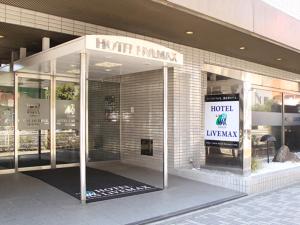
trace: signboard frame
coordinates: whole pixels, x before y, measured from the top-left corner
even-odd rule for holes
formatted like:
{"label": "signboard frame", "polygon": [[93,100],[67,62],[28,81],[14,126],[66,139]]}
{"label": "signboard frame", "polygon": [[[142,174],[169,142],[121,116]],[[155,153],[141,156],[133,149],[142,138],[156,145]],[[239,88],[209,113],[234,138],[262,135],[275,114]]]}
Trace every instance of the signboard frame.
{"label": "signboard frame", "polygon": [[[240,148],[240,94],[220,94],[218,95],[206,95],[205,98],[205,147],[218,147],[222,148],[235,149]],[[219,111],[217,112],[209,112],[216,114],[217,118],[214,122],[215,130],[212,131],[212,133],[217,135],[212,138],[208,137],[211,131],[207,129],[212,126],[212,122],[208,121],[208,117],[213,117],[207,115],[209,110],[208,107],[212,110],[211,103],[214,103]],[[234,115],[237,119],[233,122],[235,130],[226,130],[226,126],[227,114],[228,112]],[[226,111],[225,118],[222,118],[222,114]],[[221,137],[220,138],[220,134],[226,134],[227,136]],[[219,120],[219,125],[217,125],[217,120]]]}

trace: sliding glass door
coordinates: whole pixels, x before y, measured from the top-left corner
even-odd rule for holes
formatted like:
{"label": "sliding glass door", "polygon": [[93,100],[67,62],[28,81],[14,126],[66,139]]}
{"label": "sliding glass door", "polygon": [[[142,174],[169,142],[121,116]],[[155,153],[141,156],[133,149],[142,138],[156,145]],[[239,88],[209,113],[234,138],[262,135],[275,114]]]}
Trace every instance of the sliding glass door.
{"label": "sliding glass door", "polygon": [[17,112],[17,125],[16,127],[18,135],[16,142],[18,159],[17,164],[18,168],[42,166],[49,166],[51,162],[51,147],[50,116],[51,81],[49,77],[46,77],[26,75],[22,76],[16,76],[17,94],[16,98]]}
{"label": "sliding glass door", "polygon": [[46,75],[24,74],[15,74],[15,91],[16,95],[15,123],[16,134],[15,145],[15,159],[5,163],[6,166],[14,167],[15,162],[15,168],[22,171],[25,170],[49,168],[68,166],[75,163],[79,163],[79,112],[80,108],[79,97],[80,96],[78,79],[62,77],[53,77]]}
{"label": "sliding glass door", "polygon": [[14,169],[14,138],[14,74],[10,73],[0,73],[0,172],[10,169]]}
{"label": "sliding glass door", "polygon": [[60,164],[79,163],[80,159],[80,153],[79,155],[80,145],[80,138],[79,133],[80,118],[79,114],[80,108],[80,103],[79,99],[80,95],[79,89],[80,90],[79,82],[73,79],[65,80],[58,79],[55,86],[56,90],[55,110],[56,116],[56,133],[55,131],[56,139],[56,147],[55,151],[56,159],[56,165]]}

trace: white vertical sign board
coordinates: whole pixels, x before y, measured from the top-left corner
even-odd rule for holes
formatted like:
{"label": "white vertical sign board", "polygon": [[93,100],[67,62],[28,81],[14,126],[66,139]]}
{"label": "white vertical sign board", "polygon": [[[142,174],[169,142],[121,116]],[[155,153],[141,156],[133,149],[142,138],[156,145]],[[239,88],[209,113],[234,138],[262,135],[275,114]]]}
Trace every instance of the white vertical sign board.
{"label": "white vertical sign board", "polygon": [[205,146],[211,146],[227,148],[239,148],[239,126],[240,122],[239,113],[239,94],[225,94],[223,95],[209,95],[205,96]]}

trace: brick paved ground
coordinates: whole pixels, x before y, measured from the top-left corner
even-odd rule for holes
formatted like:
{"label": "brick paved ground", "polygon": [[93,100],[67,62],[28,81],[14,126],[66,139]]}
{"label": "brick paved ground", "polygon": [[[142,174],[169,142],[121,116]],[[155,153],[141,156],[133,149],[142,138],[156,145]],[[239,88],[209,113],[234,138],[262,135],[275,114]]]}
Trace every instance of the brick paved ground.
{"label": "brick paved ground", "polygon": [[227,203],[191,213],[159,222],[155,225],[231,225],[245,225],[243,224],[252,225],[300,225],[300,183],[286,188],[271,192],[250,196]]}

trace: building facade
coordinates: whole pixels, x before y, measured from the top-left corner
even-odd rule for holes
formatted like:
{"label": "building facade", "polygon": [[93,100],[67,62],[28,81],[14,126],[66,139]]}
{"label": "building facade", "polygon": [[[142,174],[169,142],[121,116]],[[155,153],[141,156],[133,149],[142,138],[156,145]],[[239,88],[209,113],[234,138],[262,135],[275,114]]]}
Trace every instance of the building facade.
{"label": "building facade", "polygon": [[[289,71],[206,50],[152,37],[52,15],[5,4],[0,4],[0,20],[4,23],[77,36],[92,35],[104,35],[126,37],[148,41],[183,54],[183,65],[174,65],[168,67],[168,98],[167,115],[168,123],[167,156],[164,150],[164,109],[164,82],[163,69],[148,69],[127,73],[120,72],[110,76],[104,76],[99,79],[91,76],[88,80],[88,114],[89,120],[87,130],[89,134],[87,138],[89,153],[87,157],[90,161],[120,161],[125,164],[133,165],[163,171],[166,155],[169,173],[248,193],[271,190],[300,180],[300,166],[298,162],[274,163],[266,163],[268,154],[271,161],[281,145],[287,145],[296,155],[300,148],[297,142],[300,115],[298,109],[300,99],[299,84],[300,76],[294,68]],[[23,69],[17,68],[18,60],[15,64],[15,73],[2,72],[2,97],[3,114],[7,114],[6,120],[2,120],[2,159],[1,173],[15,172],[17,168],[35,167],[40,169],[51,167],[54,156],[56,165],[64,161],[66,147],[75,151],[79,150],[78,119],[72,128],[57,123],[59,104],[63,107],[64,101],[71,101],[79,106],[78,91],[80,93],[78,67],[65,69],[63,63],[72,65],[80,61],[80,57],[71,60],[62,56],[56,59],[55,71],[46,71],[45,66],[41,65],[37,68],[27,67]],[[238,137],[236,146],[227,147],[219,143],[213,145],[209,144],[207,124],[215,122],[207,122],[208,118],[206,96],[232,96],[239,95],[236,118]],[[15,92],[21,93],[17,103],[29,101],[27,97],[52,101],[45,90],[53,89],[51,76],[58,77],[55,88],[61,87],[61,96],[54,91],[51,95],[56,95],[56,125],[56,131],[50,132],[50,124],[31,132],[32,137],[26,133],[26,126],[21,130],[22,122],[18,121],[18,149],[16,149],[16,130],[13,118],[15,111]],[[24,159],[23,165],[21,156],[43,145],[42,150],[50,156],[41,164],[34,165]],[[73,83],[73,95],[67,99],[63,94],[67,84]],[[260,139],[265,135],[273,135],[277,141],[269,144]],[[31,79],[43,79],[41,93],[35,93],[34,88],[41,88],[41,83],[34,84]],[[286,42],[279,45],[288,45],[287,49],[298,48],[297,43]],[[73,164],[80,163],[79,154],[66,162]],[[192,6],[180,4],[176,1],[169,1],[187,9]],[[247,29],[245,20],[244,25],[234,24],[242,29]],[[46,117],[51,118],[50,105]],[[22,110],[18,109],[18,117],[22,116]],[[49,135],[56,138],[49,143]],[[284,42],[284,40],[276,40],[272,42]],[[216,137],[216,140],[224,141],[224,139]],[[50,74],[46,79],[40,77]],[[231,122],[228,115],[227,123]],[[272,38],[266,35],[265,39]],[[253,164],[258,164],[257,169]],[[53,146],[55,141],[55,151]]]}

